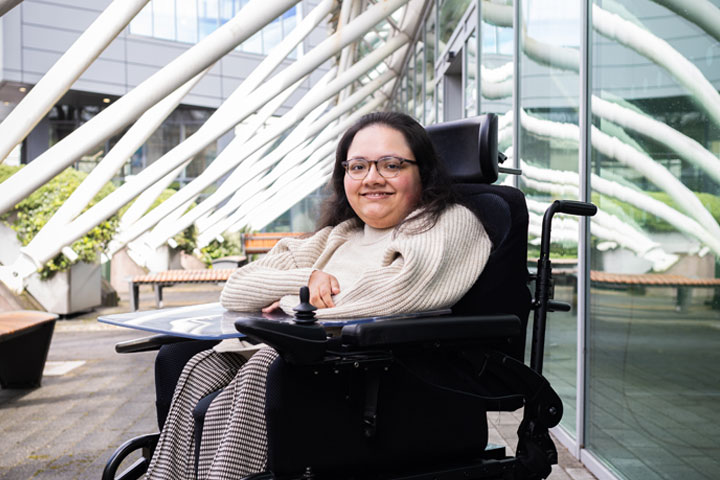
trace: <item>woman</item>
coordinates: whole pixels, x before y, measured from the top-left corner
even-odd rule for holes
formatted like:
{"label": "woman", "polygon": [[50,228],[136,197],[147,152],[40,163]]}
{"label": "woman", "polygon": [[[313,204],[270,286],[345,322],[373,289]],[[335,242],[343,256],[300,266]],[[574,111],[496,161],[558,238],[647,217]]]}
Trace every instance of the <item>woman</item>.
{"label": "woman", "polygon": [[[227,283],[220,300],[227,309],[242,311],[282,309],[289,313],[298,302],[296,294],[301,286],[308,285],[317,318],[385,315],[452,307],[472,285],[488,260],[491,244],[478,218],[456,200],[424,128],[405,114],[382,112],[364,116],[344,134],[338,145],[331,186],[333,191],[317,233],[306,239],[283,239],[267,256],[236,271]],[[148,472],[148,478],[194,478],[193,421],[191,411],[202,397],[227,385],[207,410],[198,468],[198,478],[236,478],[265,469],[266,443],[264,412],[265,378],[270,364],[277,358],[277,352],[267,346],[251,356],[255,349],[237,341],[224,341],[213,349],[199,353],[188,362],[178,382],[170,412]]]}

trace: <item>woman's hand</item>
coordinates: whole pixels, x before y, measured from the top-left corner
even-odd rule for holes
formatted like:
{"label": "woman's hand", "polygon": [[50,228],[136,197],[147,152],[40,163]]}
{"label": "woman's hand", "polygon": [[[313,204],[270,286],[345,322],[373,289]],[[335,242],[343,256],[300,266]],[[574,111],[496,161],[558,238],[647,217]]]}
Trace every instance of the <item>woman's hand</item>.
{"label": "woman's hand", "polygon": [[308,282],[308,286],[310,293],[310,303],[317,308],[330,308],[335,306],[331,295],[336,295],[340,293],[339,281],[334,276],[319,270],[314,270],[311,275]]}
{"label": "woman's hand", "polygon": [[270,313],[280,308],[280,302],[279,300],[274,302],[268,306],[261,309],[262,313]]}

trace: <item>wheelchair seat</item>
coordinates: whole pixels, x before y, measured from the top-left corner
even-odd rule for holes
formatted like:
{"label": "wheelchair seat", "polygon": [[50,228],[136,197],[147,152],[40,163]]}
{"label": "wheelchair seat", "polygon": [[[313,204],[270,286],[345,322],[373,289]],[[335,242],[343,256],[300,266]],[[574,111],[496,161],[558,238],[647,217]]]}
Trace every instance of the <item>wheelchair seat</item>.
{"label": "wheelchair seat", "polygon": [[[494,246],[485,268],[473,286],[447,315],[346,325],[339,336],[327,337],[322,327],[307,320],[289,324],[256,319],[236,321],[236,328],[250,339],[272,346],[280,355],[271,364],[266,383],[265,413],[268,452],[267,469],[245,479],[470,479],[475,478],[532,479],[547,478],[558,456],[547,429],[558,424],[562,416],[562,402],[538,368],[524,364],[528,313],[540,305],[542,328],[552,289],[543,290],[544,298],[534,300],[528,287],[527,252],[528,213],[523,194],[513,187],[491,185],[498,177],[497,118],[491,114],[426,128],[467,206],[479,214]],[[506,456],[503,448],[488,448],[487,411],[512,411],[524,408],[515,457]],[[112,479],[120,459],[134,446],[126,445],[111,459],[103,479]],[[533,352],[542,352],[544,336],[533,333]],[[150,437],[134,445],[152,450]],[[550,281],[548,261],[544,262],[548,277],[542,282]]]}

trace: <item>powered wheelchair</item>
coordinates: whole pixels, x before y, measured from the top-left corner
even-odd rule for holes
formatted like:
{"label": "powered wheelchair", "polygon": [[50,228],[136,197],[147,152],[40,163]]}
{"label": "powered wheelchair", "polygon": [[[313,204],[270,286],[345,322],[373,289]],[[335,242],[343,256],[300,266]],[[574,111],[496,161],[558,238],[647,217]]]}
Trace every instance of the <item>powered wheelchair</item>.
{"label": "powered wheelchair", "polygon": [[[268,447],[267,470],[244,478],[249,479],[407,479],[546,479],[557,460],[557,452],[548,430],[560,422],[564,406],[542,373],[546,314],[571,307],[554,300],[549,256],[551,219],[555,213],[594,216],[594,204],[557,200],[545,213],[537,274],[530,276],[527,267],[528,212],[522,192],[510,186],[493,185],[500,171],[520,173],[497,165],[505,158],[497,151],[497,117],[488,115],[430,126],[427,130],[458,191],[480,214],[494,246],[484,271],[464,297],[449,312],[438,315],[344,325],[340,334],[332,337],[316,322],[304,291],[294,322],[276,322],[265,319],[247,319],[236,321],[236,328],[250,339],[273,346],[279,353],[267,376],[265,411]],[[114,453],[103,472],[103,480],[139,478],[146,470],[159,434],[150,434],[129,440]],[[503,446],[488,445],[487,411],[513,411],[523,408],[515,456],[507,456]],[[166,336],[155,336],[115,347],[118,352],[145,351],[178,339]],[[527,322],[531,309],[534,313],[529,366],[525,364]],[[119,466],[131,453],[141,451],[142,457],[119,475]],[[528,284],[535,282],[534,299]]]}

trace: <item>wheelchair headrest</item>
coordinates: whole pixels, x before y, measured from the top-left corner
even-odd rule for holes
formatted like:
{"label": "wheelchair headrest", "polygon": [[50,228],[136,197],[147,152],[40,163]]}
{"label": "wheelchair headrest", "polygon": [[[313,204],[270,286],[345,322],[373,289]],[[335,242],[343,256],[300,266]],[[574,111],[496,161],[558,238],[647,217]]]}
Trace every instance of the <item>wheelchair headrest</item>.
{"label": "wheelchair headrest", "polygon": [[453,181],[457,183],[481,183],[490,184],[496,181],[498,177],[498,160],[497,117],[493,113],[480,116],[447,122],[425,127],[440,158]]}

